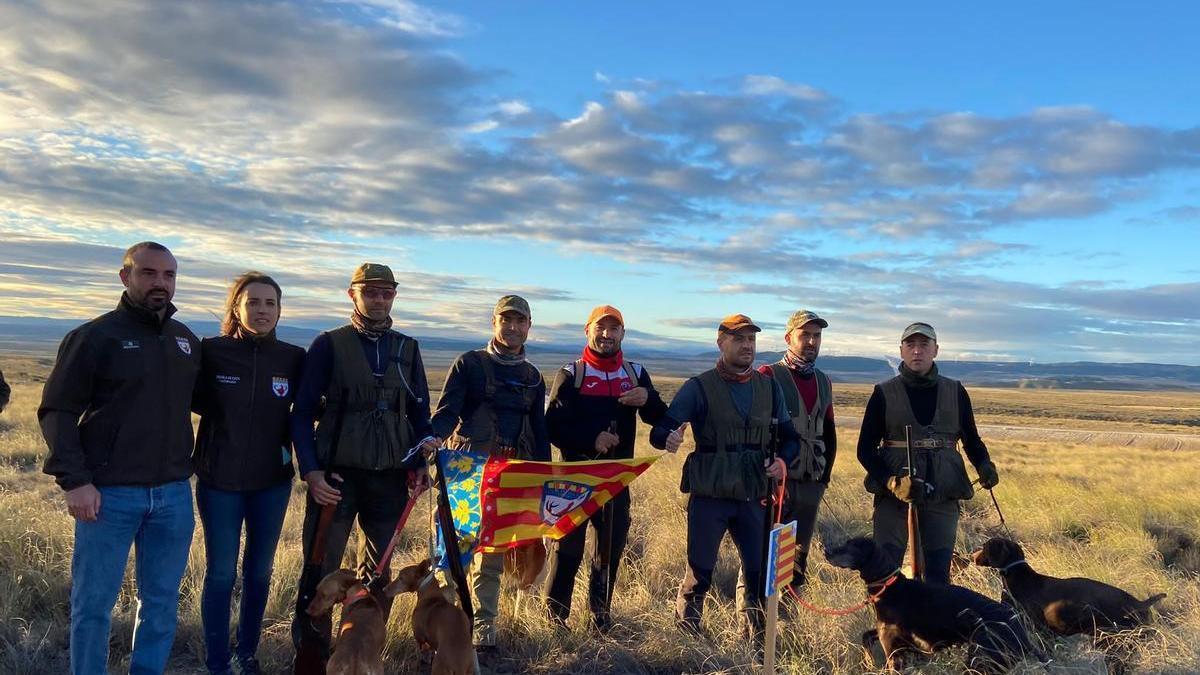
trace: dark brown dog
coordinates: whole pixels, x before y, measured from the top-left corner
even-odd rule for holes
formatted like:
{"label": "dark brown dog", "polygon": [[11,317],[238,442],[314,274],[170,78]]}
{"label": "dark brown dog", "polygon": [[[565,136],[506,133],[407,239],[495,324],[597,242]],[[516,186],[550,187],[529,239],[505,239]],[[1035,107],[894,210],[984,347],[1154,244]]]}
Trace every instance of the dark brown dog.
{"label": "dark brown dog", "polygon": [[1027,655],[1046,662],[1046,658],[1032,644],[1012,609],[971,590],[959,586],[932,584],[905,578],[898,568],[902,551],[878,548],[870,538],[853,538],[841,546],[827,549],[825,556],[833,566],[858,571],[874,600],[877,622],[876,634],[885,654],[888,670],[902,670],[905,653],[913,651],[929,653],[957,644],[967,644],[967,666],[974,670],[990,673],[1003,672]]}
{"label": "dark brown dog", "polygon": [[989,540],[972,556],[976,565],[999,569],[1006,589],[1020,607],[1038,624],[1060,635],[1088,634],[1095,635],[1102,631],[1131,629],[1150,620],[1150,608],[1165,598],[1167,594],[1157,594],[1145,600],[1139,600],[1119,588],[1087,578],[1057,578],[1037,573],[1025,560],[1022,548],[1014,541],[997,537]]}
{"label": "dark brown dog", "polygon": [[313,598],[306,611],[311,616],[319,616],[330,611],[333,605],[339,602],[343,603],[338,638],[326,667],[326,675],[383,675],[384,669],[382,654],[386,633],[383,614],[378,603],[362,584],[354,570],[340,569],[322,579]]}
{"label": "dark brown dog", "polygon": [[448,601],[442,588],[431,570],[431,561],[424,560],[399,570],[394,581],[385,588],[385,594],[392,597],[405,592],[417,592],[417,601],[412,616],[413,637],[421,650],[433,650],[432,675],[469,675],[475,671],[475,654],[472,644],[471,625],[462,609]]}

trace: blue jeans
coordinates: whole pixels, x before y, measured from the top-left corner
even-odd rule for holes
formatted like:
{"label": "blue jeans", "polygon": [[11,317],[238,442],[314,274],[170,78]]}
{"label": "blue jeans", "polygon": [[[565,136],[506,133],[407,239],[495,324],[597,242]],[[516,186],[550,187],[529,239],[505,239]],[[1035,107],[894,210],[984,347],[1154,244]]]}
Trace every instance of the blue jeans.
{"label": "blue jeans", "polygon": [[138,603],[129,673],[136,675],[164,673],[176,631],[180,583],[186,567],[194,526],[191,492],[188,481],[184,480],[153,487],[127,486],[98,486],[101,498],[98,520],[91,522],[76,521],[72,569],[70,659],[72,672],[76,675],[103,675],[107,673],[111,615],[121,587],[131,545],[135,553],[135,569]]}
{"label": "blue jeans", "polygon": [[246,534],[242,566],[242,590],[235,651],[238,661],[243,664],[253,660],[259,643],[262,621],[268,599],[274,557],[291,493],[291,482],[260,490],[241,492],[224,491],[198,482],[196,489],[196,502],[203,526],[207,563],[201,602],[201,612],[206,648],[206,665],[211,673],[224,673],[230,670],[230,640],[231,600],[237,571],[236,567],[244,522]]}

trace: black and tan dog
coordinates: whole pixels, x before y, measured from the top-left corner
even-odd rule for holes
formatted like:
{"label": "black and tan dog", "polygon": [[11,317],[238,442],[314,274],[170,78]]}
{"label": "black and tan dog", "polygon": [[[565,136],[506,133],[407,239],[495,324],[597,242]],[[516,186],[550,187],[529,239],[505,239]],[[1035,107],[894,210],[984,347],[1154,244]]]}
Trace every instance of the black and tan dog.
{"label": "black and tan dog", "polygon": [[1022,548],[1016,542],[1003,538],[992,538],[972,555],[976,565],[999,569],[1005,587],[1018,606],[1038,624],[1060,635],[1090,634],[1094,636],[1104,631],[1131,629],[1149,621],[1151,607],[1165,598],[1167,594],[1158,594],[1141,601],[1119,588],[1087,578],[1060,578],[1039,574],[1026,562]]}
{"label": "black and tan dog", "polygon": [[[889,671],[903,668],[905,652],[916,651],[928,654],[956,644],[967,644],[967,667],[984,672],[1001,672],[1027,656],[1032,656],[1043,662],[1048,661],[1032,644],[1012,609],[964,587],[932,584],[906,578],[899,571],[900,553],[889,549],[880,549],[870,538],[855,538],[838,547],[826,549],[825,556],[833,566],[858,571],[874,600],[878,627],[874,632],[883,648]],[[873,635],[869,631],[864,637],[864,648],[869,648],[867,641]]]}

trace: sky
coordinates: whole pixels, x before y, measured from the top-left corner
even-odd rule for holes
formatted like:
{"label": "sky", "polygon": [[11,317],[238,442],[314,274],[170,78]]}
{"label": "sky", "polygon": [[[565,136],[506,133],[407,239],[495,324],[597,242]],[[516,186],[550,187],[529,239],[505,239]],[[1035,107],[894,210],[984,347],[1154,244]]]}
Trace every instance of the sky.
{"label": "sky", "polygon": [[763,326],[760,349],[780,349],[786,316],[803,307],[827,318],[823,354],[894,356],[902,327],[920,319],[938,328],[942,359],[1200,363],[1200,42],[1200,6],[1193,3],[901,3],[494,2],[381,0],[292,2],[0,1],[0,315],[89,318],[115,305],[121,252],[131,243],[151,238],[172,247],[181,265],[176,302],[185,321],[215,318],[231,277],[250,268],[274,275],[284,287],[284,322],[318,328],[342,324],[350,309],[344,291],[353,267],[366,260],[390,264],[401,280],[393,318],[407,334],[485,340],[492,304],[503,293],[520,293],[533,305],[533,344],[582,342],[582,323],[595,304],[614,303],[627,317],[627,350],[711,347],[719,317],[742,311]]}

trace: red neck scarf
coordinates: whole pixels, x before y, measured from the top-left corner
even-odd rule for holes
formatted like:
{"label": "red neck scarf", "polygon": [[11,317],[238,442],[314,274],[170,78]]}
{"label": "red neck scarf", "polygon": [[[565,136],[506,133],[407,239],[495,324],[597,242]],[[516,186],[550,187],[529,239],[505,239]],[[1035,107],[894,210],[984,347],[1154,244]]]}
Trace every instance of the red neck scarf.
{"label": "red neck scarf", "polygon": [[620,370],[623,365],[623,356],[620,350],[610,356],[604,356],[593,351],[589,346],[585,346],[582,353],[582,359],[586,364],[603,372],[611,373]]}
{"label": "red neck scarf", "polygon": [[741,372],[731,369],[720,357],[716,365],[716,371],[722,380],[729,382],[744,383],[750,380],[754,371],[752,365]]}

